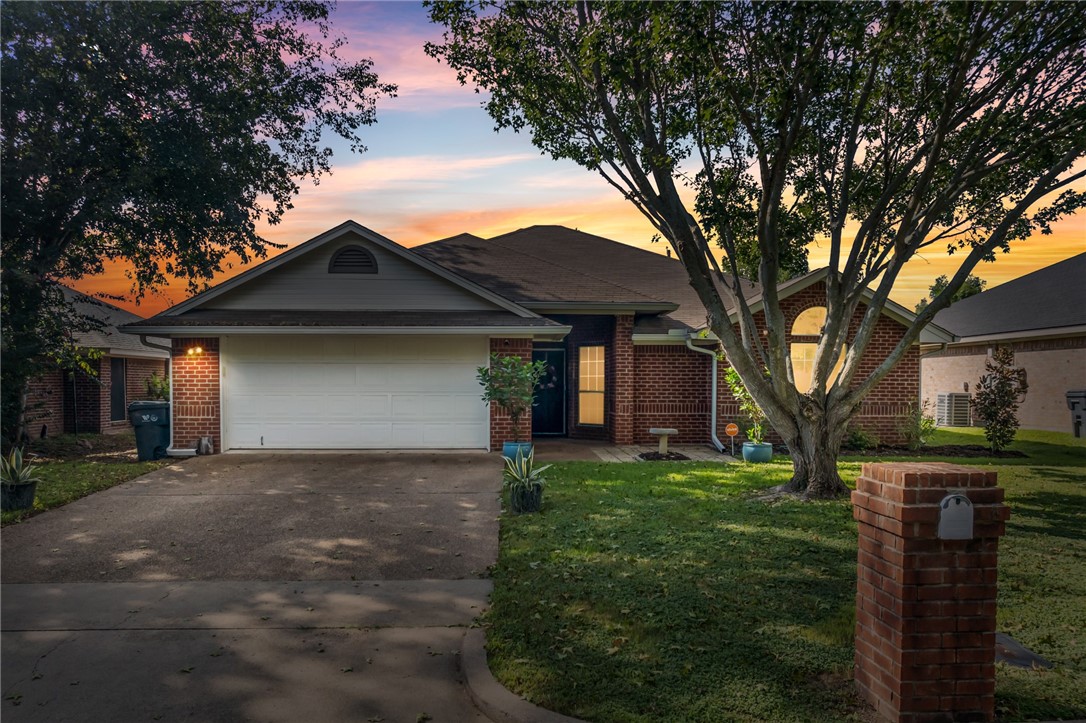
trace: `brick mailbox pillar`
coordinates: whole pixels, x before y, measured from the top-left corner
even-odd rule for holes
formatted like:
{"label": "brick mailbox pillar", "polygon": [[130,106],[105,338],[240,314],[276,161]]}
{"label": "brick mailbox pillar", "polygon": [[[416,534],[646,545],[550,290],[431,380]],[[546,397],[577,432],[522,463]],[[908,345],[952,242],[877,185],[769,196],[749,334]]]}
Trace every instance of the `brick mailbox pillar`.
{"label": "brick mailbox pillar", "polygon": [[912,723],[942,721],[992,721],[994,717],[996,596],[998,542],[1009,514],[994,473],[942,463],[865,463],[852,496],[859,533],[855,647],[855,680],[860,693],[875,707],[880,720]]}

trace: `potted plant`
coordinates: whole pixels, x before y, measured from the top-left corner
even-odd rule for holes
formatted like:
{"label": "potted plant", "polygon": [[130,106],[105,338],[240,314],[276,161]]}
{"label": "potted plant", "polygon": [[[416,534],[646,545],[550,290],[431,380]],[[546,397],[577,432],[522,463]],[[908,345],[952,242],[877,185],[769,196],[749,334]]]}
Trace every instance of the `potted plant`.
{"label": "potted plant", "polygon": [[733,368],[729,368],[726,373],[726,382],[733,396],[737,401],[741,411],[750,421],[750,426],[745,430],[749,441],[745,442],[742,446],[742,455],[745,462],[767,462],[771,460],[773,455],[772,444],[764,442],[766,416],[744,385],[738,373]]}
{"label": "potted plant", "polygon": [[544,480],[543,473],[552,465],[545,465],[536,469],[534,465],[534,453],[529,451],[526,455],[523,450],[518,450],[515,458],[506,458],[503,476],[503,486],[508,488],[510,508],[515,514],[532,513],[537,512],[541,509]]}
{"label": "potted plant", "polygon": [[33,465],[24,462],[21,448],[13,448],[7,457],[0,457],[0,507],[4,511],[22,510],[32,508],[35,496],[36,485],[40,480]]}
{"label": "potted plant", "polygon": [[520,442],[520,422],[524,414],[530,411],[533,406],[536,386],[545,373],[547,364],[543,361],[529,362],[514,356],[507,356],[491,353],[489,366],[477,368],[477,377],[484,390],[482,398],[485,402],[495,404],[509,415],[512,424],[513,442],[504,441],[502,455],[508,459],[513,459],[519,453],[531,454],[531,442]]}

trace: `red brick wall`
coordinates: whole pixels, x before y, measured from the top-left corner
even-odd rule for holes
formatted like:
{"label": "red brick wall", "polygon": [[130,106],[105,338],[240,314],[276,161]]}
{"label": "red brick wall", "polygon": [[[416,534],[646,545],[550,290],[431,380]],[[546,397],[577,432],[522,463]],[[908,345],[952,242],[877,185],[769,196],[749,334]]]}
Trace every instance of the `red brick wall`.
{"label": "red brick wall", "polygon": [[40,436],[42,426],[46,427],[48,436],[61,434],[65,429],[64,396],[65,374],[59,370],[52,370],[29,380],[26,417],[28,433],[33,439]]}
{"label": "red brick wall", "polygon": [[127,363],[127,369],[126,392],[128,401],[152,399],[147,392],[146,381],[153,373],[157,373],[159,377],[167,377],[167,359],[146,359],[128,358]]}
{"label": "red brick wall", "polygon": [[679,434],[670,438],[670,443],[701,443],[710,441],[710,374],[711,356],[692,352],[684,346],[672,345],[634,346],[636,370],[633,381],[635,405],[633,428],[633,438],[635,444],[655,444],[658,439],[647,432],[653,427],[670,427],[678,430]]}
{"label": "red brick wall", "polygon": [[64,417],[64,432],[100,432],[103,428],[103,398],[105,402],[104,414],[108,423],[109,407],[109,392],[106,386],[109,382],[110,372],[108,363],[104,358],[89,362],[89,366],[96,372],[97,376],[93,377],[81,372],[74,373],[74,384],[70,374],[65,376],[63,391],[65,413]]}
{"label": "red brick wall", "polygon": [[605,373],[610,380],[612,392],[607,406],[610,408],[610,438],[613,444],[624,445],[633,444],[634,437],[635,397],[634,391],[636,375],[634,347],[632,341],[634,319],[632,315],[615,316],[610,352]]}
{"label": "red brick wall", "polygon": [[[219,338],[175,338],[172,345],[173,391],[172,423],[173,427],[173,446],[180,448],[193,448],[200,437],[212,437],[215,453],[221,452],[221,419],[219,353]],[[195,355],[187,355],[188,348],[202,347],[203,353]]]}
{"label": "red brick wall", "polygon": [[[512,421],[508,414],[492,402],[489,406],[490,422],[490,449],[495,450],[500,450],[504,442],[514,440]],[[490,351],[504,357],[513,356],[528,362],[532,361],[532,340],[525,338],[491,338],[490,343]],[[525,441],[531,441],[532,417],[530,410],[520,418],[520,440]]]}
{"label": "red brick wall", "polygon": [[[1003,503],[1004,491],[996,486],[996,473],[939,463],[865,464],[852,497],[859,532],[854,675],[859,693],[875,707],[879,720],[913,723],[943,721],[992,721],[994,713],[998,540],[1004,533],[1009,510]],[[949,492],[965,495],[972,504],[974,525],[972,539],[948,540],[938,539],[939,504]]]}
{"label": "red brick wall", "polygon": [[[656,439],[646,432],[652,425],[680,429],[680,437],[672,440],[678,443],[701,443],[710,441],[709,421],[710,389],[708,381],[710,356],[690,351],[683,346],[635,346],[635,406],[633,438],[637,444],[653,444]],[[918,402],[920,386],[919,349],[914,346],[884,380],[878,384],[862,405],[854,424],[875,433],[883,443],[899,443],[903,440],[897,429],[898,417],[905,413],[910,402]],[[883,361],[904,334],[905,327],[884,315],[878,322],[871,342],[854,379],[863,379]],[[824,305],[824,286],[817,284],[782,300],[782,309],[788,329],[799,314],[809,308]],[[718,436],[727,443],[723,431],[727,422],[734,421],[744,426],[736,403],[723,380],[728,364],[723,361],[718,366]],[[860,306],[850,324],[849,339],[857,332],[865,308]],[[764,316],[760,313],[754,316],[759,332],[764,329]],[[780,438],[772,433],[769,439],[779,442]],[[812,338],[804,336],[796,339],[807,342]],[[741,433],[737,441],[746,440]],[[789,333],[787,343],[794,341]]]}

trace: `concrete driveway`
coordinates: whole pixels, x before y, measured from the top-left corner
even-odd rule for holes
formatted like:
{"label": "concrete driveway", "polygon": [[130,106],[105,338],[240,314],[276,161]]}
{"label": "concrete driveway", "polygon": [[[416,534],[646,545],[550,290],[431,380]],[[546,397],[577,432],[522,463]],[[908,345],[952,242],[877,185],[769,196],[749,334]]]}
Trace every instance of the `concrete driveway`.
{"label": "concrete driveway", "polygon": [[222,455],[186,460],[4,530],[2,538],[3,720],[323,720],[446,721],[484,721],[461,686],[456,657],[467,625],[484,609],[491,584],[481,577],[496,558],[501,464],[492,454],[360,454]]}

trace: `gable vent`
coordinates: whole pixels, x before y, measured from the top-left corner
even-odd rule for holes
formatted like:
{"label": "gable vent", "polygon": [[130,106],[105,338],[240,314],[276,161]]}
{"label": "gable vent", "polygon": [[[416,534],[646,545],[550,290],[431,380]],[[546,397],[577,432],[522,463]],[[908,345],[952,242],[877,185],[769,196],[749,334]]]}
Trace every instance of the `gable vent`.
{"label": "gable vent", "polygon": [[330,260],[328,271],[330,273],[376,274],[378,270],[377,263],[372,253],[368,250],[360,246],[347,246],[336,252]]}

